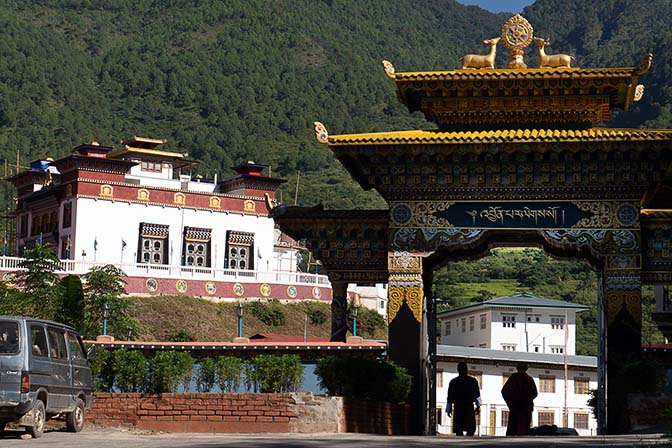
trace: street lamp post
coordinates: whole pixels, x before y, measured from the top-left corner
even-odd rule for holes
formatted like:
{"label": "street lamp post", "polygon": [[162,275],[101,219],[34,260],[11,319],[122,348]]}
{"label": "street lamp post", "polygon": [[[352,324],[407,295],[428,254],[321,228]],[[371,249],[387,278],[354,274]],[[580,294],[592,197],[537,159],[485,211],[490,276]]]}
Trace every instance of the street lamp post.
{"label": "street lamp post", "polygon": [[353,324],[353,336],[357,336],[357,323],[358,305],[356,304],[354,304],[352,308]]}
{"label": "street lamp post", "polygon": [[103,335],[107,335],[107,321],[109,317],[109,306],[106,302],[103,306]]}
{"label": "street lamp post", "polygon": [[238,337],[242,339],[242,333],[243,315],[244,309],[243,304],[239,302],[238,306],[237,306],[238,326]]}

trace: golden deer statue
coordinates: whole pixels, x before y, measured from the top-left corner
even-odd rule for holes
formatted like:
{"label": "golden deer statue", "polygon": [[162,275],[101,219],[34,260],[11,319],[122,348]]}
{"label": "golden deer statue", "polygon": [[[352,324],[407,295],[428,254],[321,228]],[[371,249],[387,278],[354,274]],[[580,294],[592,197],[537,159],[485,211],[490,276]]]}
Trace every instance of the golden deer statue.
{"label": "golden deer statue", "polygon": [[551,44],[549,39],[537,38],[536,36],[534,39],[538,47],[537,51],[539,66],[539,68],[546,68],[565,67],[570,68],[571,60],[575,58],[566,54],[561,54],[547,55],[545,52],[544,47]]}
{"label": "golden deer statue", "polygon": [[471,54],[464,55],[460,60],[461,65],[461,69],[471,69],[490,68],[494,69],[494,65],[496,53],[496,46],[500,39],[499,37],[491,39],[484,40],[484,44],[488,45],[490,49],[489,53],[485,55]]}

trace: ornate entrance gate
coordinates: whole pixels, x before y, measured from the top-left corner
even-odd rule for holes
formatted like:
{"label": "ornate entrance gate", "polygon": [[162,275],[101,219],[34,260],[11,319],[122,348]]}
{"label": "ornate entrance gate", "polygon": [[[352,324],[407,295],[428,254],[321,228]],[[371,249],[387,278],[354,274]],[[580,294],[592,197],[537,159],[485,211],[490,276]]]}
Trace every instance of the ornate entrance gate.
{"label": "ornate entrance gate", "polygon": [[306,238],[308,248],[321,260],[334,284],[333,340],[345,340],[346,283],[389,282],[389,358],[408,369],[415,379],[411,402],[416,413],[416,432],[433,432],[431,385],[432,343],[427,337],[431,320],[431,269],[440,262],[482,256],[496,245],[537,245],[556,256],[586,258],[599,274],[599,400],[606,404],[607,414],[598,416],[601,427],[612,434],[626,431],[625,394],[614,386],[623,365],[639,357],[641,346],[641,284],[672,284],[672,131],[596,128],[616,108],[625,109],[643,93],[636,79],[650,67],[652,55],[645,55],[638,67],[593,69],[561,68],[525,68],[520,47],[532,42],[531,26],[518,40],[509,40],[511,26],[530,26],[517,14],[504,26],[502,37],[512,51],[511,68],[397,73],[389,62],[383,61],[386,72],[396,85],[398,96],[411,112],[420,111],[439,129],[329,136],[324,126],[316,122],[316,138],[327,145],[363,189],[374,189],[387,201],[388,211],[325,211],[320,208],[278,207],[273,214],[282,230],[297,238]]}

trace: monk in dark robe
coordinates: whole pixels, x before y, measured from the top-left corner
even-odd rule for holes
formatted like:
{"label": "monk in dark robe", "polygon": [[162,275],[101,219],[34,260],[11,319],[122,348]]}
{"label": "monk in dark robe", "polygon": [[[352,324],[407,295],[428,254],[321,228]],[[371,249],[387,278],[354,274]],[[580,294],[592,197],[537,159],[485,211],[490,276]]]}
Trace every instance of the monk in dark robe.
{"label": "monk in dark robe", "polygon": [[463,436],[466,431],[466,436],[473,436],[476,428],[476,421],[475,416],[480,410],[481,400],[479,386],[476,379],[467,375],[468,371],[466,363],[462,362],[457,364],[458,376],[450,381],[448,390],[447,401],[447,413],[450,418],[453,413],[453,432],[459,436]]}
{"label": "monk in dark robe", "polygon": [[517,372],[511,375],[503,387],[501,393],[509,409],[509,416],[506,435],[525,435],[529,434],[531,424],[533,407],[533,401],[537,396],[537,389],[535,384],[533,378],[526,373],[528,366],[524,363],[517,363]]}

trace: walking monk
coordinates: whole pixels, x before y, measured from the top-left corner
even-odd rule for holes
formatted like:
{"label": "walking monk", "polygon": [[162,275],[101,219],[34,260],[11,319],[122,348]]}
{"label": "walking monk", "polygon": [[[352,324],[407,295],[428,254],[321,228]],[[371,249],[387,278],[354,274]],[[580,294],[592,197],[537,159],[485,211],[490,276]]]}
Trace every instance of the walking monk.
{"label": "walking monk", "polygon": [[509,409],[509,416],[506,435],[527,435],[530,429],[533,409],[533,401],[537,396],[537,389],[535,384],[533,378],[526,373],[528,366],[524,363],[517,363],[517,372],[511,375],[503,387],[501,393]]}
{"label": "walking monk", "polygon": [[447,403],[447,414],[450,418],[454,411],[453,424],[453,431],[455,435],[462,436],[465,431],[467,436],[473,436],[476,428],[476,422],[475,415],[480,412],[481,399],[478,381],[474,378],[467,375],[468,371],[467,363],[459,362],[457,366],[458,376],[450,381],[448,390]]}

